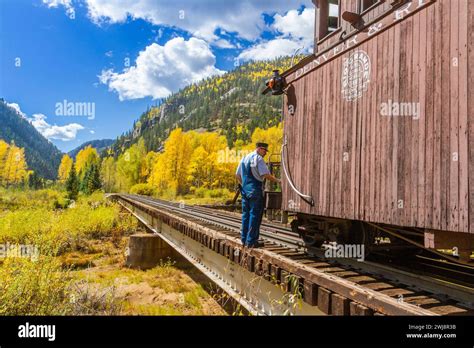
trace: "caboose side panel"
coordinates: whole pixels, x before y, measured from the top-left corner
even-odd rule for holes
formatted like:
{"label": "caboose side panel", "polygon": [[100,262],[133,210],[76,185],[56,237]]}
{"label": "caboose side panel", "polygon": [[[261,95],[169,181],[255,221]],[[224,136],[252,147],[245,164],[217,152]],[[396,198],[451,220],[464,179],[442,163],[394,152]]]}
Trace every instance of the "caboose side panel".
{"label": "caboose side panel", "polygon": [[[316,203],[312,206],[299,197],[286,182],[283,186],[283,209],[316,215],[432,229],[474,233],[473,208],[469,201],[474,202],[474,115],[468,110],[473,110],[473,71],[467,62],[473,62],[474,2],[467,0],[437,0],[432,2],[422,1],[424,7],[417,9],[418,1],[413,1],[401,20],[394,21],[394,12],[382,18],[376,14],[374,25],[382,23],[385,29],[364,41],[358,42],[353,36],[346,39],[345,50],[326,51],[316,57],[317,63],[311,62],[292,72],[286,77],[289,87],[284,107],[287,142],[287,163],[293,183],[300,191],[311,195]],[[382,4],[379,11],[384,11],[386,4]]]}
{"label": "caboose side panel", "polygon": [[[463,88],[463,93],[467,93],[467,98],[468,104],[466,110],[463,106],[460,111],[467,113],[469,129],[467,130],[469,134],[468,150],[465,155],[469,157],[469,167],[464,169],[469,171],[469,181],[468,185],[469,189],[469,220],[470,232],[474,234],[474,114],[474,67],[471,65],[474,60],[474,2],[466,0],[468,3],[468,10],[465,15],[463,13],[463,19],[468,21],[466,28],[468,35],[468,54],[464,56],[464,60],[462,61],[467,67],[467,69],[463,69],[460,74],[462,78],[467,80],[468,89]],[[465,144],[463,141],[463,147]]]}

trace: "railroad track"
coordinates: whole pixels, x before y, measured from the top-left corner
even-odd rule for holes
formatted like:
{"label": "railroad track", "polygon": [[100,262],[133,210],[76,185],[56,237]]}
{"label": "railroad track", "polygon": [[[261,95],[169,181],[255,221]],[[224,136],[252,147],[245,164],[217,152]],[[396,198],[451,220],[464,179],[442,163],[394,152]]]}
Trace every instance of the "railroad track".
{"label": "railroad track", "polygon": [[[253,249],[251,253],[252,257],[261,257],[260,253],[268,253],[275,254],[285,262],[292,265],[289,269],[298,274],[298,266],[302,269],[309,267],[314,271],[328,276],[336,282],[341,282],[349,287],[349,282],[360,289],[365,289],[371,293],[370,298],[377,294],[384,295],[396,300],[400,307],[408,305],[415,306],[421,309],[419,314],[446,315],[474,315],[473,305],[474,291],[472,287],[466,286],[424,275],[415,274],[385,265],[372,262],[358,262],[354,260],[342,259],[328,261],[323,255],[308,255],[302,241],[291,229],[271,223],[263,222],[261,229],[261,236],[264,242],[264,247],[260,249]],[[117,195],[116,197],[146,210],[151,209],[177,215],[206,226],[213,226],[226,236],[234,238],[238,241],[241,221],[239,217],[234,214],[218,211],[208,208],[184,205],[146,197],[133,195]],[[369,309],[365,313],[378,313],[377,310],[370,310],[371,305],[370,301],[363,304],[364,309]],[[384,309],[378,305],[371,308],[379,309],[379,313],[385,313]],[[323,312],[331,312],[330,308],[323,308]],[[391,314],[389,309],[386,313]]]}
{"label": "railroad track", "polygon": [[[429,277],[432,283],[441,285],[441,287],[445,287],[449,284],[453,288],[458,288],[461,294],[463,292],[468,296],[458,296],[458,301],[463,301],[468,303],[474,301],[474,290],[474,268],[463,265],[454,264],[447,260],[441,260],[420,255],[416,255],[401,262],[396,262],[392,259],[384,260],[378,257],[371,263],[370,272],[373,273],[379,265],[379,273],[382,272],[387,276],[390,271],[390,278],[395,280],[397,276],[402,276],[407,279],[408,264],[413,269],[414,265],[426,269],[412,275],[412,287],[419,281],[421,274],[427,281]],[[147,197],[139,197],[141,200],[156,206],[167,208],[174,207],[172,208],[178,211],[183,208],[186,212],[194,212],[194,216],[201,218],[205,221],[209,220],[209,216],[215,217],[216,221],[219,225],[231,228],[238,232],[240,231],[241,219],[238,215],[227,212],[221,212],[215,209],[191,205],[180,208],[180,204],[157,199],[151,199]],[[261,228],[261,235],[264,240],[298,251],[308,252],[303,242],[299,236],[288,227],[268,222],[263,222]],[[312,248],[309,253],[320,258],[324,258],[324,251]],[[358,264],[347,260],[345,262],[341,260],[337,266],[348,265],[352,267]],[[450,278],[444,275],[450,271],[452,275]],[[442,270],[442,275],[432,272]],[[437,287],[431,287],[429,290],[433,291]],[[473,291],[471,294],[469,290]]]}

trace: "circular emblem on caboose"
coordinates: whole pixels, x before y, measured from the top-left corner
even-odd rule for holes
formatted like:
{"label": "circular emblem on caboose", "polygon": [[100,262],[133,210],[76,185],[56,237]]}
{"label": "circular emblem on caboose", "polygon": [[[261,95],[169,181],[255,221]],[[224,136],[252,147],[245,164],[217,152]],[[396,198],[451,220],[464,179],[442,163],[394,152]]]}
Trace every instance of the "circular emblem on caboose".
{"label": "circular emblem on caboose", "polygon": [[367,91],[370,80],[371,70],[371,65],[369,56],[365,51],[359,50],[352,53],[349,57],[344,59],[342,74],[342,97],[348,101],[352,101],[362,97],[365,91]]}

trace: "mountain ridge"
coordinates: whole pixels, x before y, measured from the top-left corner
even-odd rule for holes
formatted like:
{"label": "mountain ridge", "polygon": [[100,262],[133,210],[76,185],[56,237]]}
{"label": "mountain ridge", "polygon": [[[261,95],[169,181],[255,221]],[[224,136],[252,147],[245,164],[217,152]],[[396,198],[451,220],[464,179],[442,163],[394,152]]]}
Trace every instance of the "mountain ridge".
{"label": "mountain ridge", "polygon": [[94,140],[88,141],[75,148],[67,153],[70,157],[75,158],[80,151],[81,150],[90,145],[94,148],[100,153],[106,149],[108,147],[114,143],[114,139],[96,139],[98,140]]}
{"label": "mountain ridge", "polygon": [[3,124],[0,128],[0,138],[9,143],[14,142],[16,146],[20,147],[25,149],[25,154],[28,168],[34,170],[36,174],[46,179],[53,180],[57,178],[57,169],[61,160],[62,152],[53,144],[36,130],[33,125],[13,108],[9,106],[3,98],[0,98],[0,124]]}
{"label": "mountain ridge", "polygon": [[210,77],[201,81],[187,86],[147,109],[134,123],[132,129],[118,137],[111,148],[115,158],[143,138],[147,151],[161,151],[163,143],[174,128],[181,127],[184,131],[193,130],[201,130],[216,131],[226,137],[229,147],[240,141],[244,143],[250,140],[250,136],[257,127],[266,128],[278,125],[281,120],[281,112],[282,102],[281,98],[265,96],[261,93],[265,86],[265,81],[271,77],[274,69],[278,69],[282,72],[291,66],[292,57],[282,57],[273,60],[248,62],[222,75]]}

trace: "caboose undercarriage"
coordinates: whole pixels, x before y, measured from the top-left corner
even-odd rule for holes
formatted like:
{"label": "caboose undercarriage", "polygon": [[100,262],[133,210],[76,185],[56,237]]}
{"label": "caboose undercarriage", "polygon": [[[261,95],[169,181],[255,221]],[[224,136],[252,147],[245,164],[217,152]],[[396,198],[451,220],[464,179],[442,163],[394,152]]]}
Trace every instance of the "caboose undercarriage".
{"label": "caboose undercarriage", "polygon": [[474,260],[473,256],[474,236],[467,234],[461,234],[452,232],[425,230],[427,229],[395,226],[368,222],[334,218],[297,213],[291,224],[292,230],[300,235],[308,249],[319,249],[330,244],[337,245],[364,245],[365,256],[372,254],[390,254],[394,256],[413,255],[424,250],[454,262],[466,264]]}

